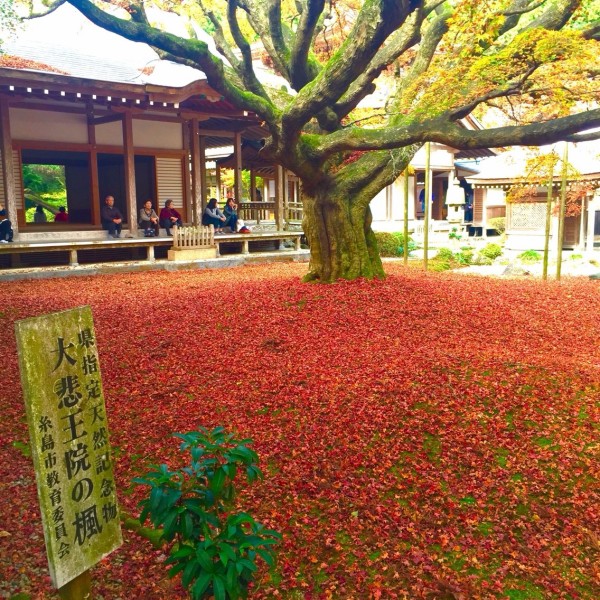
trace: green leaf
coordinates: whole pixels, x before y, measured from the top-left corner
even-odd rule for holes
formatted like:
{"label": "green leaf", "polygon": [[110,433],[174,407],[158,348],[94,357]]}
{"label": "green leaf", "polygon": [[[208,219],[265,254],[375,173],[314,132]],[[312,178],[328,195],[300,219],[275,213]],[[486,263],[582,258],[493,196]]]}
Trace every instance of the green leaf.
{"label": "green leaf", "polygon": [[225,587],[223,578],[219,575],[214,574],[213,579],[213,587],[215,600],[226,600]]}
{"label": "green leaf", "polygon": [[192,597],[196,600],[201,599],[208,588],[211,582],[212,578],[212,574],[208,572],[204,571],[198,577],[192,588]]}
{"label": "green leaf", "polygon": [[257,566],[251,561],[247,559],[243,558],[239,560],[237,564],[241,565],[249,570],[249,571],[254,572],[257,570]]}
{"label": "green leaf", "polygon": [[220,545],[219,555],[224,566],[226,566],[228,560],[235,561],[237,557],[235,550],[228,543],[224,543]]}
{"label": "green leaf", "polygon": [[185,562],[179,562],[171,568],[168,572],[169,579],[174,577],[180,572],[184,569],[187,563]]}
{"label": "green leaf", "polygon": [[192,554],[194,554],[194,548],[186,545],[181,547],[176,551],[171,553],[170,558],[178,559],[179,558],[186,557]]}
{"label": "green leaf", "polygon": [[182,532],[184,537],[188,539],[192,538],[194,526],[192,517],[190,513],[186,511],[183,517],[181,525]]}
{"label": "green leaf", "polygon": [[179,510],[175,509],[169,512],[163,522],[163,535],[165,539],[169,540],[173,538],[176,532],[177,519],[179,514]]}
{"label": "green leaf", "polygon": [[182,585],[187,589],[200,570],[200,565],[194,560],[190,560],[186,565],[183,572],[182,579]]}
{"label": "green leaf", "polygon": [[267,550],[266,550],[258,548],[257,547],[256,552],[265,562],[269,567],[273,566],[275,561],[273,556],[272,553]]}
{"label": "green leaf", "polygon": [[215,472],[210,482],[210,488],[216,496],[221,492],[224,483],[226,479],[226,476],[222,468],[218,468]]}
{"label": "green leaf", "polygon": [[209,572],[214,572],[214,564],[212,559],[210,555],[201,547],[196,548],[196,555],[198,562],[204,571]]}
{"label": "green leaf", "polygon": [[240,595],[240,588],[237,575],[236,566],[234,562],[230,562],[227,568],[226,574],[225,581],[226,588],[231,598],[236,597]]}

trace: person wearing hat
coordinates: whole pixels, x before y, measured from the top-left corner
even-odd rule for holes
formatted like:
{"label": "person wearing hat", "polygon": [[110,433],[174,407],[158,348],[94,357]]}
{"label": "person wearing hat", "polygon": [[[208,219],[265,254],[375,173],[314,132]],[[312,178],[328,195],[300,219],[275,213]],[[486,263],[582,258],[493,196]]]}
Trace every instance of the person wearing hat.
{"label": "person wearing hat", "polygon": [[11,221],[7,218],[5,209],[0,209],[0,243],[7,243],[13,241],[13,231]]}

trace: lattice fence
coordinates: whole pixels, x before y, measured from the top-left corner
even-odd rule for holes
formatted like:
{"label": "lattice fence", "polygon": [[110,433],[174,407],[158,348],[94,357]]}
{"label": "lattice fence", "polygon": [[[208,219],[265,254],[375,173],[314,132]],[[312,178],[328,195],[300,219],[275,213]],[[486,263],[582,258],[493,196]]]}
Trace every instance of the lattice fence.
{"label": "lattice fence", "polygon": [[509,219],[508,228],[515,230],[523,230],[542,229],[545,227],[546,209],[546,203],[513,203],[508,205],[508,211]]}

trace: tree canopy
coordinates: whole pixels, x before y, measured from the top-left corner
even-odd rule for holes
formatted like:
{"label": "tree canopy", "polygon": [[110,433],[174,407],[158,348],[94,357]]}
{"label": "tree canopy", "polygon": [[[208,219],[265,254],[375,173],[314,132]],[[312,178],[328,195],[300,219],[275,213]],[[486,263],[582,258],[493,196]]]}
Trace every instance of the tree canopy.
{"label": "tree canopy", "polygon": [[[369,201],[403,171],[424,141],[438,142],[461,150],[514,145],[538,145],[561,140],[591,139],[600,135],[589,130],[600,126],[598,78],[600,11],[595,0],[329,0],[189,0],[180,4],[167,0],[113,0],[94,3],[89,0],[57,0],[42,13],[68,1],[96,24],[131,40],[149,43],[164,57],[203,70],[210,85],[241,109],[255,113],[270,133],[262,152],[268,158],[297,174],[301,178],[305,212],[304,226],[311,246],[311,277],[325,282],[341,278],[384,276],[370,225]],[[190,24],[188,38],[179,37],[150,22],[149,6],[177,13]],[[504,116],[498,126],[481,129],[465,128],[460,121],[471,114],[480,116],[491,109]],[[286,81],[281,87],[268,86],[256,72],[258,59]],[[213,37],[217,51],[212,51],[199,29]],[[376,88],[384,99],[377,104],[370,101]]]}

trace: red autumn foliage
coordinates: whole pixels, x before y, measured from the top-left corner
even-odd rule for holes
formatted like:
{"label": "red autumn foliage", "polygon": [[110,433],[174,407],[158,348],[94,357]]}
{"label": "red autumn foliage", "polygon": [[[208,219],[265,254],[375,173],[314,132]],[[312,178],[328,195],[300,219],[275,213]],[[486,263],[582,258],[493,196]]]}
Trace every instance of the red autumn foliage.
{"label": "red autumn foliage", "polygon": [[[443,274],[423,274],[391,265],[387,281],[355,281],[326,286],[300,284],[304,265],[268,265],[218,271],[167,272],[74,279],[3,283],[0,289],[0,352],[2,368],[0,438],[0,597],[23,592],[36,599],[55,598],[49,581],[32,464],[14,444],[27,439],[13,330],[15,320],[85,304],[92,306],[95,320],[121,505],[132,514],[142,490],[130,488],[131,479],[155,462],[177,463],[181,459],[171,432],[222,425],[254,440],[266,478],[240,494],[239,504],[267,526],[284,533],[275,583],[265,570],[252,598],[483,598],[600,598],[599,545],[598,426],[600,415],[600,296],[597,282],[578,280],[555,282],[499,280]],[[163,554],[127,530],[123,547],[93,569],[96,595],[106,599],[137,597],[145,600],[186,598],[178,583],[167,580]]]}

